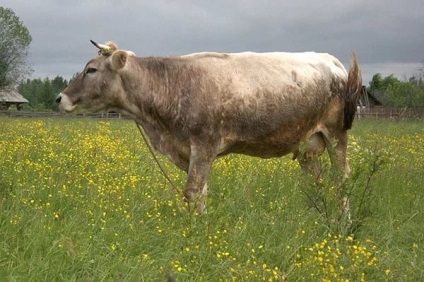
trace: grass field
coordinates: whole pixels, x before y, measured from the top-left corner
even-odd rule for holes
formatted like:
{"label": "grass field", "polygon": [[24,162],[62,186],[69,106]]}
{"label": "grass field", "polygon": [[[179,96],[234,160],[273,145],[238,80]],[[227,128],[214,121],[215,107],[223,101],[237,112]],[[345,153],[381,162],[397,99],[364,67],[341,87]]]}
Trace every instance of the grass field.
{"label": "grass field", "polygon": [[[200,216],[188,212],[184,203],[166,181],[149,154],[133,122],[124,120],[56,119],[16,119],[0,117],[0,276],[2,281],[164,281],[172,276],[177,281],[424,281],[424,122],[359,121],[350,134],[349,157],[352,173],[345,186],[351,197],[352,224],[348,226],[334,215],[331,198],[334,189],[327,173],[320,184],[312,183],[289,157],[268,160],[232,155],[215,162],[209,181],[208,213]],[[172,179],[182,188],[186,177],[166,160],[161,158]],[[322,162],[327,167],[328,159]]]}

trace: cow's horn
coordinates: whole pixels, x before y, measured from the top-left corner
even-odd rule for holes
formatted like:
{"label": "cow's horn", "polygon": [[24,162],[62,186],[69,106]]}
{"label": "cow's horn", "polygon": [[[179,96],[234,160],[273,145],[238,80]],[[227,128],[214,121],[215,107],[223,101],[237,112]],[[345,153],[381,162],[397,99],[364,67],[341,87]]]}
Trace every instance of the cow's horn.
{"label": "cow's horn", "polygon": [[97,43],[92,40],[90,40],[91,43],[99,49],[99,53],[103,55],[109,55],[111,52],[111,47],[107,45]]}

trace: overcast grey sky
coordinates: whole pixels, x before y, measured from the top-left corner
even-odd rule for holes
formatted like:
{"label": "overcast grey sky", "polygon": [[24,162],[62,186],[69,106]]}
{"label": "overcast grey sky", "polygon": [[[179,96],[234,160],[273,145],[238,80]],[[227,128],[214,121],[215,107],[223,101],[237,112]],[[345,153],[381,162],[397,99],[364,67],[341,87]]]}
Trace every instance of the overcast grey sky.
{"label": "overcast grey sky", "polygon": [[201,51],[235,52],[246,51],[264,52],[269,51],[287,51],[294,52],[307,51],[328,52],[340,59],[344,65],[348,68],[352,50],[356,50],[364,80],[364,84],[368,84],[373,74],[378,73],[385,75],[393,74],[402,79],[417,73],[418,68],[423,66],[424,58],[424,0],[382,0],[332,1],[328,0],[312,1],[301,0],[293,1],[247,0],[243,1],[216,0],[212,1],[130,0],[125,1],[95,0],[74,0],[70,1],[48,0],[0,0],[0,6],[11,8],[25,24],[33,38],[29,61],[34,71],[32,78],[54,78],[57,74],[68,79],[76,72],[81,71],[86,62],[95,55],[96,51],[89,41],[90,38],[101,43],[111,40],[116,42],[121,48],[134,51],[138,56],[161,56],[178,55]]}

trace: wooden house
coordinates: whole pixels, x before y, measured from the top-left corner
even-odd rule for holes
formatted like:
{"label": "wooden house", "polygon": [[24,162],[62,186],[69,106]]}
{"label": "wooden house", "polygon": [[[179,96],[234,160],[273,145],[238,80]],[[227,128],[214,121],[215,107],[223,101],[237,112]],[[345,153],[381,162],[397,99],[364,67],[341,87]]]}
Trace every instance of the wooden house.
{"label": "wooden house", "polygon": [[382,103],[375,98],[367,89],[366,86],[362,86],[361,94],[358,103],[358,108],[363,109],[368,109],[376,107],[382,106]]}
{"label": "wooden house", "polygon": [[1,90],[0,91],[0,110],[5,110],[9,109],[10,106],[16,106],[17,110],[21,110],[24,104],[29,102],[28,100],[23,97],[20,93],[13,89],[3,89]]}

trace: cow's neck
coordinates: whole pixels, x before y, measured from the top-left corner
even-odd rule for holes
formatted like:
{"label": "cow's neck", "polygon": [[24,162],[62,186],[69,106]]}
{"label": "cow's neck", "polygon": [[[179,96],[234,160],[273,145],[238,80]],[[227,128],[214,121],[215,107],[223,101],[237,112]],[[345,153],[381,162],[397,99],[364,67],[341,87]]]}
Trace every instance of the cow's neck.
{"label": "cow's neck", "polygon": [[165,58],[138,58],[135,67],[138,70],[128,75],[123,78],[125,87],[125,97],[120,108],[122,109],[145,128],[157,129],[163,131],[173,131],[173,127],[178,126],[184,118],[181,114],[183,110],[182,99],[184,99],[184,89],[190,89],[185,81],[189,74],[184,72],[186,67],[177,59]]}

